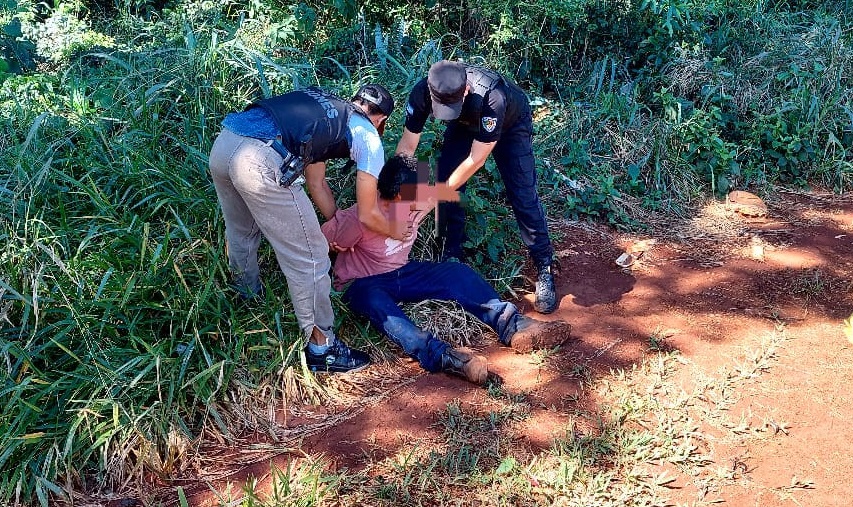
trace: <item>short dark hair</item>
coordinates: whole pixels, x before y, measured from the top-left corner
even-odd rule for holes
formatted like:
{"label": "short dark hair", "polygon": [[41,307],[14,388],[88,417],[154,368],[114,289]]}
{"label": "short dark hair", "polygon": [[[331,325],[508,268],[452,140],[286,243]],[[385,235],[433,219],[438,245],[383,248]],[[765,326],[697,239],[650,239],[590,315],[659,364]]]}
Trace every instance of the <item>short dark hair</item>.
{"label": "short dark hair", "polygon": [[378,177],[378,189],[380,198],[387,200],[393,200],[399,195],[401,186],[403,182],[417,181],[417,168],[418,162],[415,157],[403,154],[397,154],[386,161]]}

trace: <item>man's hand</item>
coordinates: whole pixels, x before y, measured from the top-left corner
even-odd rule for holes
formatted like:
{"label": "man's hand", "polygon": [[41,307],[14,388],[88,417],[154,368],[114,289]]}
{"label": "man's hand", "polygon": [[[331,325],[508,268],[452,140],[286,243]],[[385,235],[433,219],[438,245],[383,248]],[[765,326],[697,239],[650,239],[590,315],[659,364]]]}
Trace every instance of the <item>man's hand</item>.
{"label": "man's hand", "polygon": [[390,224],[393,233],[389,236],[393,239],[405,241],[411,238],[413,234],[413,224],[408,221],[392,220]]}
{"label": "man's hand", "polygon": [[426,183],[418,183],[416,190],[416,200],[420,202],[434,203],[441,202],[457,202],[461,199],[458,190],[454,190],[446,183],[440,182],[436,182],[433,186]]}
{"label": "man's hand", "polygon": [[330,242],[329,244],[330,250],[331,252],[335,252],[339,253],[354,250],[354,247],[351,247],[347,248],[339,246],[338,243],[334,242]]}

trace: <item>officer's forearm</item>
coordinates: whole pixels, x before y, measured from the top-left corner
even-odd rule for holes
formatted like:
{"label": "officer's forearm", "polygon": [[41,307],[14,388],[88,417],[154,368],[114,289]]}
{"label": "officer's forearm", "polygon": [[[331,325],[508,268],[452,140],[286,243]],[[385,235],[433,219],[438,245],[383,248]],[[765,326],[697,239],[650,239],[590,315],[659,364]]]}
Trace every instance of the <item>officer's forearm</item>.
{"label": "officer's forearm", "polygon": [[457,190],[469,180],[484,164],[484,162],[479,162],[469,156],[456,168],[447,180],[447,186],[452,190]]}
{"label": "officer's forearm", "polygon": [[419,143],[420,134],[413,133],[406,128],[405,128],[396,148],[395,154],[403,154],[413,156]]}
{"label": "officer's forearm", "polygon": [[332,219],[338,209],[335,200],[334,195],[327,183],[324,182],[316,189],[309,188],[310,196],[317,207],[326,220]]}
{"label": "officer's forearm", "polygon": [[365,207],[359,206],[359,210],[358,217],[360,222],[367,228],[372,231],[385,236],[393,236],[393,232],[391,229],[391,224],[381,211],[376,207]]}
{"label": "officer's forearm", "polygon": [[470,154],[454,171],[448,179],[447,183],[451,190],[457,190],[484,165],[486,160],[495,147],[496,142],[486,143],[478,141],[473,141]]}

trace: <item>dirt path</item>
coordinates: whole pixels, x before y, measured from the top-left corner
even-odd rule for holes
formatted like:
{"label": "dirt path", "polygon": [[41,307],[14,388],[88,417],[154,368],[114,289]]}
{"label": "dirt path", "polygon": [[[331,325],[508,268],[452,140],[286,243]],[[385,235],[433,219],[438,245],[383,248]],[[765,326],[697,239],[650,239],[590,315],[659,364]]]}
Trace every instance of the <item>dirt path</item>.
{"label": "dirt path", "polygon": [[[770,214],[764,219],[745,219],[719,205],[709,207],[702,215],[644,243],[640,238],[618,237],[573,223],[562,227],[558,247],[561,269],[558,279],[559,310],[547,319],[562,318],[572,323],[575,340],[554,354],[519,355],[488,340],[481,349],[490,360],[490,370],[502,379],[503,398],[444,374],[424,375],[411,363],[400,365],[417,378],[354,417],[297,443],[303,453],[325,456],[325,467],[379,475],[384,458],[403,455],[414,446],[425,450],[447,438],[447,418],[455,413],[507,413],[506,397],[522,396],[528,408],[525,416],[505,426],[510,432],[506,441],[519,460],[536,456],[569,431],[594,432],[602,400],[595,386],[612,378],[616,369],[630,370],[661,350],[677,351],[679,363],[668,388],[671,396],[685,395],[685,412],[694,415],[707,462],[700,467],[660,464],[673,478],[666,484],[669,503],[683,505],[786,506],[790,505],[843,506],[853,498],[853,453],[849,451],[853,435],[853,344],[844,336],[842,322],[853,310],[853,200],[823,195],[800,196],[785,194],[769,204]],[[255,491],[264,491],[271,463],[286,469],[294,454],[286,453],[242,469],[222,479],[189,488],[191,505],[217,505],[213,492],[251,476],[259,478]],[[622,270],[612,261],[630,247],[639,258],[630,269]],[[520,302],[525,312],[532,312],[529,298]],[[299,417],[290,417],[288,425],[300,424]]]}

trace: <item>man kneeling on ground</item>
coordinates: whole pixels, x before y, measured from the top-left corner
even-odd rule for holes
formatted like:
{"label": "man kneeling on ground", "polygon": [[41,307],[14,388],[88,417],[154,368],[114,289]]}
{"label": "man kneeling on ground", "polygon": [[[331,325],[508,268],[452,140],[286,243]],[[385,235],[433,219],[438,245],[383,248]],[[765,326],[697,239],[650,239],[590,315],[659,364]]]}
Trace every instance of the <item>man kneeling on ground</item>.
{"label": "man kneeling on ground", "polygon": [[[521,315],[514,304],[501,300],[495,291],[476,271],[462,263],[409,261],[408,256],[417,235],[418,226],[435,205],[434,201],[415,201],[416,184],[409,187],[408,182],[417,182],[417,159],[406,155],[396,155],[386,162],[379,176],[379,208],[393,221],[408,221],[413,233],[405,240],[396,240],[367,229],[359,222],[357,205],[338,212],[321,228],[330,244],[339,251],[334,267],[334,285],[337,290],[345,290],[343,299],[352,311],[368,318],[374,327],[381,331],[430,372],[444,371],[459,375],[476,384],[484,384],[488,374],[487,359],[466,348],[455,348],[414,324],[399,307],[399,303],[413,303],[431,299],[456,301],[467,311],[493,329],[502,343],[523,354],[537,348],[551,348],[563,343],[570,337],[571,326],[563,321],[544,322]],[[401,196],[401,183],[407,181],[405,188],[406,201]]]}

